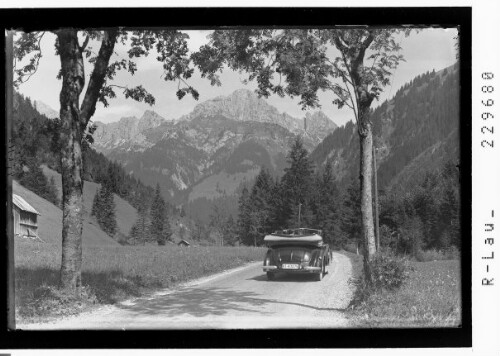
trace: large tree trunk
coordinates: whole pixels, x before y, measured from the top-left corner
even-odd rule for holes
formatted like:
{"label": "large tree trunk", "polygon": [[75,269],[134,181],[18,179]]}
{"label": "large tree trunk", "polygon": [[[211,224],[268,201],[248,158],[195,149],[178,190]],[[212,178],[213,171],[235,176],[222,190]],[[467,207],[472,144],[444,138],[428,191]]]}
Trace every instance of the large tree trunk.
{"label": "large tree trunk", "polygon": [[82,134],[82,126],[80,120],[79,100],[85,81],[83,57],[79,44],[76,30],[66,29],[57,32],[58,40],[58,51],[60,56],[62,73],[62,87],[60,95],[60,118],[62,122],[62,127],[60,133],[63,205],[62,250],[61,277],[61,288],[67,293],[79,297],[81,289],[82,241],[82,198],[83,182],[81,177],[82,163],[82,152],[81,148]]}
{"label": "large tree trunk", "polygon": [[[94,114],[97,100],[104,81],[110,58],[119,32],[115,29],[104,31],[100,50],[95,62],[94,66],[81,107],[79,107],[80,95],[85,84],[84,63],[82,53],[84,48],[79,46],[77,30],[63,29],[56,32],[58,39],[58,51],[61,62],[61,72],[63,80],[60,96],[60,118],[62,122],[62,127],[60,132],[63,205],[62,251],[61,274],[61,288],[68,293],[79,297],[81,290],[82,236],[83,201],[82,196],[83,187],[82,172],[82,138],[89,120]],[[83,46],[87,44],[88,37]]]}
{"label": "large tree trunk", "polygon": [[372,276],[370,263],[376,252],[376,248],[374,230],[374,225],[372,205],[372,168],[373,160],[372,149],[373,145],[372,126],[368,118],[368,108],[360,110],[359,124],[360,148],[360,182],[362,228],[364,248],[364,266],[365,278],[370,285],[372,282]]}

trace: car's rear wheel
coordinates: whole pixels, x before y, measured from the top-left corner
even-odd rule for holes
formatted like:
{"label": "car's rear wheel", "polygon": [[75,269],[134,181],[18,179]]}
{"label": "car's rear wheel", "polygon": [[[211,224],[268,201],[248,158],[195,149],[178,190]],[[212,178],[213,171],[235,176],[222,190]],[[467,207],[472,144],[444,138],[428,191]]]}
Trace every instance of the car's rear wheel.
{"label": "car's rear wheel", "polygon": [[274,273],[270,272],[267,272],[267,279],[271,281],[274,280],[275,280],[275,276]]}
{"label": "car's rear wheel", "polygon": [[324,264],[322,261],[321,265],[321,269],[320,272],[315,275],[315,280],[317,281],[321,281],[323,277],[324,271]]}

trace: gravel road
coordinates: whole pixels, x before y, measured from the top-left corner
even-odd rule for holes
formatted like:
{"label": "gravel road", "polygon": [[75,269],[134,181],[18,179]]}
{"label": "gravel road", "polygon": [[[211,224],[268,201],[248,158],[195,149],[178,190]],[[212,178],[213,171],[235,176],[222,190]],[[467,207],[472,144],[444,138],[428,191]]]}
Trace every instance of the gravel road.
{"label": "gravel road", "polygon": [[347,327],[348,323],[342,312],[348,305],[353,291],[348,281],[352,274],[352,266],[348,257],[334,252],[332,263],[327,268],[328,274],[320,281],[314,281],[313,275],[279,275],[275,281],[268,281],[261,267],[261,262],[252,264],[188,283],[173,289],[164,290],[148,296],[101,308],[92,312],[54,322],[41,324],[19,325],[20,329],[202,329],[311,328],[334,328]]}

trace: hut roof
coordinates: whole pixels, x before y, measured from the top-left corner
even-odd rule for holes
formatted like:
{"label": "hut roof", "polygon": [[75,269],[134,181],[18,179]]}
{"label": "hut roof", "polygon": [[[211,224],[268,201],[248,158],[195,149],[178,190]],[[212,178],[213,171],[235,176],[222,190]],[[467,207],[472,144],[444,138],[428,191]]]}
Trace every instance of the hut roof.
{"label": "hut roof", "polygon": [[39,215],[41,215],[40,213],[27,202],[23,198],[16,194],[13,194],[13,204],[17,206],[20,209],[24,211],[25,211]]}
{"label": "hut roof", "polygon": [[183,239],[177,244],[179,245],[184,244],[188,246],[191,244],[187,241]]}

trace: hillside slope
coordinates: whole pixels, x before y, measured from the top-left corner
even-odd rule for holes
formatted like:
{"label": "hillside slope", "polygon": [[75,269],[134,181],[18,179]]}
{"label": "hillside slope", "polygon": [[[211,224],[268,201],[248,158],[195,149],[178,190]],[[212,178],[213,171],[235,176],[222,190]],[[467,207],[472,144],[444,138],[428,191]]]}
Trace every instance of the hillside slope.
{"label": "hillside slope", "polygon": [[[125,235],[128,235],[132,226],[137,219],[137,210],[126,201],[114,194],[114,199],[116,208],[115,213],[118,231]],[[98,225],[94,218],[90,216],[90,211],[91,213],[93,199],[97,190],[101,185],[93,182],[84,181],[84,186],[83,192],[84,212],[85,219],[86,219],[96,225]],[[62,192],[61,175],[55,171],[50,169],[46,166],[42,166],[45,175],[49,178],[54,177],[60,200],[62,197]]]}
{"label": "hillside slope", "polygon": [[[62,240],[61,232],[62,230],[62,210],[56,206],[27,189],[14,180],[13,183],[13,193],[22,197],[42,215],[38,217],[38,233],[40,237],[44,242],[52,244],[61,244]],[[89,219],[86,213],[85,215],[83,229],[82,242],[84,246],[117,246],[118,243],[101,230],[94,221]]]}
{"label": "hillside slope", "polygon": [[[459,104],[459,65],[454,65],[437,72],[428,72],[418,76],[400,88],[392,99],[383,103],[372,111],[371,117],[378,167],[378,179],[379,189],[388,189],[394,186],[404,187],[414,184],[414,179],[440,167],[447,161],[458,163],[460,155],[459,127],[460,125]],[[351,121],[326,137],[310,155],[317,166],[324,164],[328,159],[332,162],[335,178],[343,185],[350,184],[359,174],[359,139],[356,128]]]}

